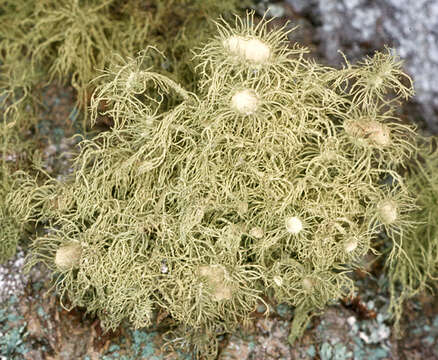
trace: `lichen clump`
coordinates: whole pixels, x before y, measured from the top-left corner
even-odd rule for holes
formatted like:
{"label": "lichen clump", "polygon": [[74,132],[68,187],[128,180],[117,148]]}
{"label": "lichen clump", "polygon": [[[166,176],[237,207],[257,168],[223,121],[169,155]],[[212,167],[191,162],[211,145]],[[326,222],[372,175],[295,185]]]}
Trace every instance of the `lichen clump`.
{"label": "lichen clump", "polygon": [[[238,11],[239,7],[247,5],[247,1],[233,0],[150,0],[145,3],[137,0],[104,0],[100,1],[80,0],[0,0],[0,65],[2,74],[13,75],[6,91],[13,92],[13,87],[27,85],[22,97],[36,107],[42,102],[40,89],[33,85],[57,82],[72,86],[76,91],[76,101],[85,116],[90,96],[96,83],[90,81],[99,77],[101,71],[119,56],[124,57],[134,54],[148,46],[155,46],[166,53],[169,58],[165,61],[157,54],[153,63],[189,87],[195,84],[193,68],[187,64],[191,57],[190,49],[208,36],[214,28],[207,18]],[[19,116],[21,122],[28,122],[29,115],[24,113]],[[0,94],[4,85],[0,78]],[[37,82],[28,87],[31,79]],[[201,23],[204,31],[198,31]]]}
{"label": "lichen clump", "polygon": [[[23,160],[21,155],[30,144],[20,141],[19,132],[14,121],[6,121],[11,119],[7,115],[8,110],[13,111],[14,104],[0,109],[0,226],[0,264],[10,259],[15,255],[17,247],[22,236],[23,228],[23,223],[16,219],[14,210],[10,208],[8,198],[16,189],[11,175],[19,166],[24,168],[23,164]],[[3,98],[4,104],[0,102],[0,106],[5,105],[7,99]],[[0,97],[5,94],[0,92]]]}
{"label": "lichen clump", "polygon": [[[105,328],[114,330],[124,318],[138,327],[151,324],[153,310],[164,310],[198,351],[214,358],[216,336],[247,322],[264,294],[296,307],[291,342],[303,332],[310,317],[328,304],[352,293],[354,288],[349,272],[358,266],[360,258],[373,248],[373,238],[386,229],[394,244],[390,257],[398,258],[403,230],[411,225],[409,215],[412,208],[412,198],[398,170],[416,151],[413,129],[399,122],[394,113],[399,100],[413,94],[409,79],[400,69],[400,63],[388,53],[378,53],[356,65],[346,64],[342,70],[321,66],[303,56],[308,51],[297,45],[289,48],[286,28],[268,31],[265,19],[255,26],[252,14],[230,26],[225,22],[218,23],[218,35],[197,52],[195,59],[200,78],[198,94],[191,93],[172,80],[154,71],[149,49],[136,57],[115,65],[102,76],[91,102],[93,121],[101,115],[111,116],[115,126],[91,140],[84,140],[75,163],[75,173],[65,184],[36,186],[34,190],[15,194],[11,199],[16,205],[39,194],[63,191],[66,206],[59,208],[27,200],[52,228],[51,235],[35,238],[30,265],[42,260],[55,270],[56,250],[68,243],[81,243],[81,262],[58,278],[57,287],[75,305],[83,306],[100,317]],[[396,217],[380,202],[387,199],[397,208]],[[392,188],[383,181],[389,174],[398,185]],[[102,114],[100,105],[103,101],[106,106]]]}
{"label": "lichen clump", "polygon": [[[397,244],[400,248],[400,256],[393,260],[388,267],[388,274],[391,294],[390,311],[395,314],[395,330],[398,331],[404,303],[408,299],[433,286],[432,282],[438,278],[438,174],[438,153],[436,145],[436,139],[427,139],[421,138],[421,144],[418,155],[409,166],[410,171],[406,178],[406,184],[411,193],[416,194],[416,207],[410,217],[416,221],[415,225],[405,230],[403,241]],[[388,220],[400,221],[399,217],[405,216],[402,212],[396,210],[391,206],[391,215]]]}
{"label": "lichen clump", "polygon": [[[12,161],[7,160],[11,152],[1,152],[0,161],[6,178],[13,177],[16,170],[26,171],[30,177],[37,178],[45,177],[29,162],[47,142],[46,125],[47,98],[57,86],[74,88],[75,108],[61,126],[61,132],[66,136],[76,130],[83,134],[89,130],[88,108],[91,95],[103,70],[112,64],[149,46],[153,46],[165,52],[168,58],[164,59],[159,52],[150,55],[152,64],[190,89],[196,85],[194,68],[188,65],[192,55],[189,49],[207,39],[215,27],[207,18],[238,11],[247,4],[247,0],[165,0],[150,0],[146,2],[134,0],[0,0],[0,126],[11,124],[18,139],[16,156],[21,159],[11,166]],[[0,192],[0,217],[4,225],[0,239],[2,250],[0,260],[9,258],[14,254],[22,224],[11,215],[4,200],[11,188],[13,180],[8,178]],[[129,92],[142,92],[141,84],[135,79],[137,72],[131,72],[124,83]],[[34,220],[38,214],[27,214]],[[198,31],[201,23],[203,31]]]}

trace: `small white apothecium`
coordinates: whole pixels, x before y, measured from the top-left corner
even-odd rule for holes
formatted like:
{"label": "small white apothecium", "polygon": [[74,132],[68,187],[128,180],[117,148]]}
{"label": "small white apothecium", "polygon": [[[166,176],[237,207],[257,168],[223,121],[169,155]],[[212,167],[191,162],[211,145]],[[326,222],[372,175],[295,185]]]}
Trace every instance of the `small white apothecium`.
{"label": "small white apothecium", "polygon": [[269,47],[264,43],[258,39],[251,39],[246,41],[244,49],[245,49],[245,57],[249,60],[259,64],[264,63],[268,60],[271,52]]}
{"label": "small white apothecium", "polygon": [[367,131],[368,136],[369,140],[375,144],[376,145],[384,147],[390,145],[391,141],[390,136],[390,132],[387,126],[384,125],[375,121],[372,121],[367,124],[366,132]]}
{"label": "small white apothecium", "polygon": [[280,287],[283,285],[283,279],[279,276],[274,276],[273,281],[274,279],[275,284]]}
{"label": "small white apothecium", "polygon": [[348,241],[344,244],[344,248],[347,253],[351,253],[352,252],[357,248],[358,244],[357,238],[356,240],[355,238]]}
{"label": "small white apothecium", "polygon": [[378,122],[374,120],[369,121],[349,121],[344,124],[344,128],[348,135],[361,141],[364,143],[369,144],[380,147],[388,147],[391,143],[390,129],[384,124]]}
{"label": "small white apothecium", "polygon": [[258,239],[259,239],[263,238],[264,234],[264,232],[262,228],[258,227],[254,227],[249,231],[249,235]]}
{"label": "small white apothecium", "polygon": [[290,217],[286,218],[285,223],[286,228],[289,233],[294,234],[298,234],[303,229],[303,225],[301,220],[297,217],[293,216],[294,217]]}
{"label": "small white apothecium", "polygon": [[232,288],[228,285],[227,285],[225,280],[229,275],[225,268],[222,265],[214,264],[212,265],[206,265],[200,266],[199,270],[199,274],[204,277],[205,277],[212,289],[212,293],[214,300],[218,301],[225,300],[230,300],[232,297]]}
{"label": "small white apothecium", "polygon": [[271,54],[270,47],[259,39],[255,38],[246,39],[240,36],[231,36],[231,37],[223,41],[223,45],[232,55],[237,56],[244,59],[257,64],[261,64],[266,62],[269,58]]}
{"label": "small white apothecium", "polygon": [[60,270],[68,270],[73,269],[79,267],[81,255],[82,255],[82,246],[78,243],[74,243],[70,244],[61,246],[57,249],[54,262]]}
{"label": "small white apothecium", "polygon": [[395,222],[397,218],[397,207],[394,201],[389,200],[385,200],[379,204],[378,209],[379,215],[382,222],[386,225],[387,225],[391,224]]}
{"label": "small white apothecium", "polygon": [[231,104],[233,109],[239,113],[243,115],[250,115],[256,112],[258,105],[259,101],[257,96],[255,92],[251,89],[247,89],[238,92],[234,94],[231,100]]}
{"label": "small white apothecium", "polygon": [[314,284],[311,278],[305,277],[302,282],[302,287],[303,285],[304,290],[310,292],[313,288]]}

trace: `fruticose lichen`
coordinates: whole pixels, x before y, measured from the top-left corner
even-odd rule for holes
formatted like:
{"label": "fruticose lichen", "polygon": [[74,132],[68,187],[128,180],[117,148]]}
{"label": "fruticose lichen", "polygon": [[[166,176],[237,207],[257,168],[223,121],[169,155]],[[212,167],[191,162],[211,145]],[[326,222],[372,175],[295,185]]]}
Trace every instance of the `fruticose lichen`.
{"label": "fruticose lichen", "polygon": [[[71,85],[76,91],[76,101],[82,110],[86,110],[94,83],[90,83],[110,62],[114,54],[124,57],[133,55],[148,46],[155,46],[169,55],[167,61],[163,62],[160,56],[155,57],[155,66],[160,66],[171,76],[189,87],[195,83],[193,70],[186,64],[190,58],[189,49],[207,36],[212,30],[211,23],[206,20],[210,17],[237,11],[238,7],[247,5],[247,1],[227,0],[218,1],[212,0],[152,0],[145,3],[134,0],[47,0],[43,1],[29,0],[0,0],[0,66],[3,73],[11,71],[19,74],[19,80],[29,83],[29,79],[37,79],[39,83],[58,82]],[[38,90],[34,86],[27,87],[23,98],[31,98],[33,106],[42,101]],[[26,116],[20,116],[20,121],[26,122]],[[203,27],[204,31],[198,31],[200,23]],[[14,91],[9,86],[7,91]],[[89,125],[84,121],[84,126]]]}
{"label": "fruticose lichen", "polygon": [[[376,252],[373,240],[384,230],[392,242],[388,259],[391,269],[405,254],[404,234],[415,226],[416,220],[410,216],[418,207],[400,172],[417,152],[413,127],[401,123],[395,114],[399,101],[413,94],[409,77],[401,71],[401,64],[389,51],[379,52],[356,65],[346,62],[341,70],[321,66],[303,56],[308,51],[298,45],[288,46],[286,27],[268,31],[268,21],[255,22],[250,14],[230,26],[224,20],[217,23],[218,35],[196,51],[195,61],[200,80],[196,94],[154,69],[155,50],[150,48],[115,63],[100,77],[91,101],[91,118],[94,123],[102,115],[111,116],[114,126],[91,140],[83,140],[74,165],[74,174],[64,184],[50,178],[45,184],[23,175],[17,179],[19,189],[8,198],[20,221],[43,223],[51,232],[33,240],[28,267],[42,261],[54,271],[56,287],[63,301],[68,298],[72,307],[81,306],[98,315],[106,329],[114,329],[125,319],[137,328],[150,325],[157,309],[167,312],[177,327],[170,334],[183,334],[170,339],[170,343],[193,346],[196,352],[213,358],[217,351],[216,336],[248,322],[263,294],[296,307],[290,341],[294,341],[303,331],[311,316],[339,298],[353,294],[354,284],[348,273],[359,266],[361,258],[370,251]],[[58,261],[65,248],[75,256],[73,262]]]}
{"label": "fruticose lichen", "polygon": [[422,291],[432,289],[431,285],[438,277],[438,172],[438,153],[436,149],[436,139],[422,139],[418,155],[409,166],[409,172],[405,175],[407,187],[411,193],[415,194],[417,207],[411,217],[417,221],[417,225],[405,232],[398,242],[399,249],[397,258],[392,260],[388,265],[388,271],[391,296],[390,309],[395,316],[395,328],[398,332],[402,311],[402,307],[406,300],[418,294]]}
{"label": "fruticose lichen", "polygon": [[[17,221],[15,214],[11,211],[7,198],[14,190],[14,183],[11,175],[19,167],[25,168],[22,153],[26,151],[26,147],[29,147],[29,143],[21,140],[16,128],[15,121],[7,122],[5,121],[7,110],[0,113],[0,144],[0,239],[0,264],[11,258],[16,252],[17,246],[19,241],[22,236],[23,224]],[[12,108],[8,107],[9,111]]]}
{"label": "fruticose lichen", "polygon": [[[87,109],[92,91],[96,85],[96,81],[91,83],[112,61],[132,55],[152,44],[169,55],[165,61],[158,51],[151,59],[155,66],[190,89],[195,84],[194,71],[188,64],[191,47],[206,38],[213,28],[212,23],[206,21],[210,16],[214,17],[234,11],[247,3],[235,0],[175,0],[139,2],[135,0],[71,0],[19,1],[0,0],[0,122],[3,144],[9,144],[8,151],[2,151],[2,180],[0,212],[3,226],[1,241],[2,246],[0,260],[5,260],[14,253],[16,241],[14,219],[9,217],[4,198],[11,191],[12,173],[17,169],[28,172],[29,176],[36,178],[39,173],[30,167],[30,159],[42,147],[38,124],[42,122],[40,110],[45,107],[42,89],[49,84],[59,83],[72,86],[76,92],[75,97],[77,108],[81,110],[79,118],[83,119],[81,127],[82,132],[88,131]],[[16,151],[11,149],[12,143],[5,138],[5,131],[12,135],[6,135],[13,141]],[[8,160],[12,155],[25,161],[16,162]],[[204,31],[198,31],[200,23]]]}

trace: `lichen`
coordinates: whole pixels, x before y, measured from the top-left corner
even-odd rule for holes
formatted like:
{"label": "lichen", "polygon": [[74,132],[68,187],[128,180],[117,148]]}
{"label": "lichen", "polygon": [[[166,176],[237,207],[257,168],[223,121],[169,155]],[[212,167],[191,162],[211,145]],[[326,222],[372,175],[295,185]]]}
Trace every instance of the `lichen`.
{"label": "lichen", "polygon": [[422,291],[430,289],[429,286],[437,279],[438,273],[438,221],[436,215],[438,211],[438,178],[436,170],[438,166],[438,153],[435,146],[435,140],[428,138],[420,138],[420,150],[417,158],[410,163],[409,172],[406,176],[406,182],[410,192],[416,195],[416,209],[412,216],[415,222],[403,235],[399,234],[392,235],[398,238],[397,243],[399,256],[393,261],[388,263],[388,273],[390,280],[391,303],[389,308],[395,316],[395,327],[398,332],[404,302],[408,299],[418,294]]}
{"label": "lichen", "polygon": [[[92,124],[102,115],[112,118],[113,127],[92,139],[83,140],[74,164],[74,173],[63,183],[51,178],[43,183],[22,175],[21,186],[8,199],[22,222],[45,223],[50,232],[33,240],[28,267],[42,261],[55,273],[55,284],[64,306],[68,297],[71,307],[80,306],[99,316],[105,329],[114,329],[125,319],[136,328],[151,325],[156,309],[167,312],[175,325],[168,333],[169,344],[192,348],[194,352],[214,359],[218,349],[217,336],[249,323],[253,312],[267,294],[277,300],[296,307],[290,338],[291,343],[301,335],[312,316],[339,299],[352,294],[354,285],[349,273],[359,266],[358,259],[376,247],[373,240],[385,230],[391,242],[389,267],[403,257],[404,234],[417,223],[410,217],[417,208],[413,195],[403,180],[401,170],[417,151],[414,128],[400,123],[396,116],[398,102],[412,94],[409,78],[401,70],[401,64],[387,51],[378,53],[357,65],[347,64],[340,70],[322,66],[304,57],[307,50],[297,45],[287,46],[288,29],[280,28],[268,32],[268,19],[256,24],[252,13],[245,18],[237,18],[234,26],[221,19],[217,24],[219,34],[197,50],[195,61],[200,81],[196,91],[155,70],[156,49],[149,47],[136,56],[117,59],[99,76],[91,102]],[[73,243],[81,245],[80,263],[59,272],[56,262],[57,250]],[[241,45],[239,38],[265,45],[270,53],[262,61],[244,58],[254,54]],[[382,201],[388,201],[396,207],[396,216],[389,217],[382,212]],[[360,122],[353,132],[343,125],[352,121]],[[388,186],[382,181],[389,175],[397,186]],[[373,125],[363,130],[364,117]]]}

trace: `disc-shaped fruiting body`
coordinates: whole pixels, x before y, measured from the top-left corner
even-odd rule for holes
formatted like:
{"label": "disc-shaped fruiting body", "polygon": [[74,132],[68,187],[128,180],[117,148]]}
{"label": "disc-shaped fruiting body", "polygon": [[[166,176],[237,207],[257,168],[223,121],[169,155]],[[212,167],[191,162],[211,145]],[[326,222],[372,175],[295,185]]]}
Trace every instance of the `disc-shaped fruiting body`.
{"label": "disc-shaped fruiting body", "polygon": [[231,99],[231,107],[238,113],[242,115],[246,115],[246,116],[254,114],[257,110],[259,106],[259,100],[255,92],[251,89],[244,89],[246,90],[239,91],[234,94]]}
{"label": "disc-shaped fruiting body", "polygon": [[213,265],[205,265],[199,267],[199,273],[201,276],[206,278],[208,284],[211,288],[213,297],[216,301],[227,300],[232,299],[232,290],[230,286],[226,284],[226,278],[228,277],[228,273],[222,265],[215,264]]}
{"label": "disc-shaped fruiting body", "polygon": [[388,225],[392,224],[397,220],[398,214],[397,206],[395,202],[391,200],[384,200],[378,204],[378,211],[379,217],[382,223],[386,225]]}
{"label": "disc-shaped fruiting body", "polygon": [[285,226],[288,232],[295,235],[299,233],[300,233],[303,228],[303,224],[301,220],[297,217],[294,216],[286,218],[285,222]]}
{"label": "disc-shaped fruiting body", "polygon": [[[236,19],[235,25],[231,25],[222,20],[218,22],[220,30],[218,36],[204,46],[196,56],[199,61],[198,68],[201,74],[201,87],[207,87],[222,88],[239,79],[255,79],[259,85],[263,84],[277,89],[283,81],[287,82],[296,77],[299,63],[298,58],[309,51],[296,45],[289,46],[288,34],[294,30],[289,26],[284,26],[273,30],[268,28],[269,21],[257,21],[253,13],[249,13],[245,19]],[[253,25],[258,22],[257,26]]]}
{"label": "disc-shaped fruiting body", "polygon": [[344,244],[344,248],[346,253],[350,253],[354,251],[358,246],[359,243],[357,239],[355,238],[349,240]]}
{"label": "disc-shaped fruiting body", "polygon": [[56,252],[54,261],[56,265],[60,270],[65,271],[80,267],[79,266],[82,253],[82,246],[78,243],[73,243],[66,245],[60,246]]}
{"label": "disc-shaped fruiting body", "polygon": [[305,277],[302,281],[302,286],[305,291],[309,292],[313,289],[314,285],[314,281],[310,278],[309,277]]}
{"label": "disc-shaped fruiting body", "polygon": [[262,228],[257,226],[252,228],[251,228],[249,232],[249,235],[257,239],[259,239],[263,238],[264,234],[264,232]]}
{"label": "disc-shaped fruiting body", "polygon": [[229,51],[232,56],[238,57],[242,60],[251,62],[255,64],[262,64],[268,61],[271,55],[271,50],[269,46],[261,40],[257,38],[246,38],[242,36],[233,35],[223,41],[223,45],[225,49]]}
{"label": "disc-shaped fruiting body", "polygon": [[352,120],[354,121],[349,121],[344,124],[344,128],[347,134],[356,142],[360,143],[364,145],[372,145],[378,147],[386,147],[391,144],[390,130],[386,125],[374,120],[362,120],[356,121]]}

